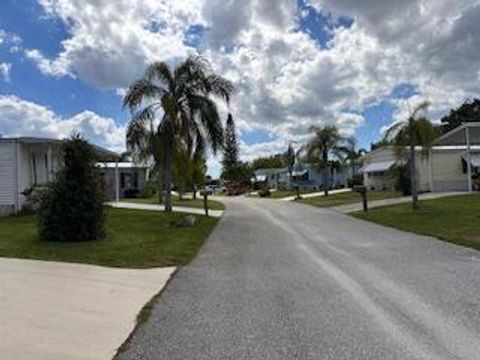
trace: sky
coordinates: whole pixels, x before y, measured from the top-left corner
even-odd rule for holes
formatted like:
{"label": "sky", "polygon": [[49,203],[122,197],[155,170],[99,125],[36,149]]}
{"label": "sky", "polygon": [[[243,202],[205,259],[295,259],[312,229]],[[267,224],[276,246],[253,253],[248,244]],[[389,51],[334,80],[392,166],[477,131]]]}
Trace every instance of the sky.
{"label": "sky", "polygon": [[[480,0],[363,0],[3,0],[0,15],[0,133],[4,136],[38,136],[64,138],[77,131],[93,143],[118,151],[125,150],[125,127],[130,115],[122,109],[122,95],[131,82],[140,77],[148,64],[154,61],[165,61],[173,66],[190,55],[200,54],[209,60],[216,71],[234,82],[236,91],[229,109],[222,107],[222,119],[231,110],[239,133],[242,160],[286,151],[289,143],[299,146],[309,139],[311,125],[335,124],[344,135],[356,137],[359,147],[369,148],[371,142],[379,140],[387,127],[394,122],[405,119],[412,107],[425,99],[432,103],[427,117],[436,122],[451,108],[480,95]],[[219,156],[208,155],[209,172],[215,176],[220,172]]]}

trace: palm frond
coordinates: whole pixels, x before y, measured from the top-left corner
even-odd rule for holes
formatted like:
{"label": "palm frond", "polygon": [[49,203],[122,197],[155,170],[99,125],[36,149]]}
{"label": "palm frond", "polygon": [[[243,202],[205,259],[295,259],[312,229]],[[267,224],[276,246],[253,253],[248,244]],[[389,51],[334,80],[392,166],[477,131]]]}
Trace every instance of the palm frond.
{"label": "palm frond", "polygon": [[145,72],[145,78],[151,82],[157,80],[165,84],[168,89],[172,89],[174,86],[174,80],[173,75],[168,65],[164,62],[154,62],[149,66]]}
{"label": "palm frond", "polygon": [[128,89],[124,97],[123,102],[123,108],[129,107],[131,109],[135,109],[145,101],[148,101],[163,96],[166,91],[165,89],[161,87],[154,84],[146,79],[139,79],[132,84]]}

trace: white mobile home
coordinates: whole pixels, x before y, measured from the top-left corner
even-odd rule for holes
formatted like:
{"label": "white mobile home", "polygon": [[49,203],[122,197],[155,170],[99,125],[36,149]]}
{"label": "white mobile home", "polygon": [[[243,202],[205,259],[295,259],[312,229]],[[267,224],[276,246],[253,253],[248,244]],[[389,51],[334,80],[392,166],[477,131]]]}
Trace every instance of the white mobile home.
{"label": "white mobile home", "polygon": [[105,183],[107,197],[111,199],[116,199],[136,197],[144,190],[148,177],[148,167],[146,166],[136,164],[132,162],[107,162],[105,163],[98,163],[99,167],[103,169],[104,185]]}
{"label": "white mobile home", "polygon": [[[462,125],[447,133],[437,140],[427,156],[423,154],[421,148],[417,148],[417,158],[416,169],[419,192],[428,192],[467,191],[480,190],[480,122],[471,122]],[[364,182],[368,189],[375,190],[393,190],[396,181],[388,171],[395,165],[405,164],[407,159],[400,159],[396,156],[394,147],[387,146],[374,150],[364,156],[362,172],[363,172]]]}
{"label": "white mobile home", "polygon": [[[30,193],[45,186],[54,177],[56,172],[60,169],[63,163],[63,159],[61,153],[61,146],[63,140],[28,137],[20,137],[16,138],[0,138],[0,215],[7,215],[16,213],[22,209],[27,204]],[[105,149],[95,146],[95,148],[100,158],[114,160],[118,158],[118,155]]]}
{"label": "white mobile home", "polygon": [[[468,172],[468,168],[466,152],[466,147],[462,146],[434,146],[427,157],[422,154],[421,149],[417,149],[417,159],[416,168],[418,187],[419,192],[433,192],[466,191],[470,191],[469,178],[475,181],[480,175],[480,148],[474,146],[470,150],[470,163],[471,173],[469,177]],[[395,165],[406,164],[406,159],[397,159],[394,147],[384,147],[375,150],[365,155],[364,159],[363,176],[365,186],[370,190],[394,190],[395,184],[395,179],[390,171]],[[472,190],[477,188],[474,182]]]}

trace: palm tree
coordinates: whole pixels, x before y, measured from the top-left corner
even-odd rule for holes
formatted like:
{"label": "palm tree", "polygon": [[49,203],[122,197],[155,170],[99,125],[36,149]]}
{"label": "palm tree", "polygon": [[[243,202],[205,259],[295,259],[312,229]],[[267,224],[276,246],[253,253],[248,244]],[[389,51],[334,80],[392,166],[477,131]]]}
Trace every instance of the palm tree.
{"label": "palm tree", "polygon": [[429,102],[423,102],[414,109],[406,120],[400,121],[393,124],[387,131],[385,135],[386,140],[393,140],[398,158],[402,160],[406,157],[405,151],[408,147],[409,167],[410,179],[411,183],[412,201],[412,206],[414,210],[419,209],[418,196],[416,166],[416,159],[415,146],[422,146],[422,155],[428,157],[431,146],[437,135],[433,125],[430,121],[423,117],[418,117],[420,112],[427,110],[429,106]]}
{"label": "palm tree", "polygon": [[287,164],[289,174],[290,184],[290,189],[293,185],[293,168],[295,164],[295,160],[296,158],[294,149],[291,143],[290,143],[288,147],[287,151],[285,155],[285,159]]}
{"label": "palm tree", "polygon": [[200,57],[190,57],[172,70],[169,65],[163,62],[155,62],[149,66],[142,77],[130,86],[124,98],[123,105],[131,110],[132,118],[128,126],[128,133],[138,143],[147,142],[143,135],[149,126],[156,144],[161,147],[161,159],[163,178],[163,186],[165,190],[165,212],[171,212],[172,206],[171,190],[172,176],[172,167],[175,143],[183,142],[193,154],[204,150],[208,143],[211,147],[214,154],[223,144],[223,129],[215,99],[224,100],[228,105],[233,89],[233,84],[229,81],[214,72],[207,60]]}
{"label": "palm tree", "polygon": [[349,138],[348,141],[347,153],[345,159],[345,160],[350,162],[352,173],[352,177],[355,176],[355,172],[356,168],[355,166],[357,161],[367,152],[365,149],[361,148],[357,150],[357,144],[355,139],[353,138]]}
{"label": "palm tree", "polygon": [[332,156],[343,160],[344,156],[348,153],[348,147],[349,139],[340,134],[337,127],[333,126],[322,126],[320,127],[314,126],[310,129],[314,132],[314,135],[306,145],[307,157],[312,161],[319,161],[319,168],[323,169],[324,174],[325,188],[324,190],[325,196],[328,196],[328,191],[330,184],[330,159]]}

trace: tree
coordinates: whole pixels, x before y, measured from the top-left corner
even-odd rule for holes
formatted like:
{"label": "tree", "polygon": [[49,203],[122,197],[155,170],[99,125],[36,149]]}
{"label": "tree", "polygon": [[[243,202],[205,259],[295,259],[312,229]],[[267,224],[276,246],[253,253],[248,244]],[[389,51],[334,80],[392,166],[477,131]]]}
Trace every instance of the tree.
{"label": "tree", "polygon": [[104,235],[104,212],[103,203],[105,199],[104,189],[102,188],[99,170],[96,165],[97,161],[93,147],[78,135],[74,135],[63,143],[62,148],[64,159],[64,168],[58,172],[54,181],[49,184],[46,192],[42,198],[39,213],[39,236],[41,240],[52,241],[74,242],[99,239]]}
{"label": "tree", "polygon": [[449,114],[441,119],[443,134],[461,125],[466,122],[480,122],[480,99],[477,98],[470,101],[465,101],[462,105],[455,109],[452,109]]}
{"label": "tree", "polygon": [[323,169],[325,185],[324,190],[325,196],[328,196],[328,192],[330,184],[330,161],[332,156],[338,159],[343,159],[348,152],[349,139],[340,134],[337,127],[333,126],[322,126],[320,127],[314,126],[310,129],[315,133],[306,146],[307,158],[312,162],[317,162],[320,169]]}
{"label": "tree", "polygon": [[181,142],[185,144],[192,153],[200,152],[209,144],[214,154],[223,146],[223,127],[218,112],[216,100],[222,100],[228,103],[233,92],[233,84],[213,71],[208,61],[200,57],[190,57],[172,70],[165,62],[155,62],[148,67],[143,76],[129,87],[123,101],[125,107],[130,109],[132,118],[128,126],[128,132],[138,145],[147,140],[144,136],[146,129],[150,128],[148,137],[153,137],[160,148],[163,182],[165,190],[165,212],[172,212],[172,202],[171,191],[174,149],[176,143]]}
{"label": "tree", "polygon": [[288,165],[285,156],[285,154],[276,154],[271,156],[265,157],[260,157],[255,159],[251,162],[251,166],[254,170],[261,169],[282,168]]}
{"label": "tree", "polygon": [[290,143],[286,153],[285,156],[288,168],[290,182],[290,186],[292,186],[293,180],[293,170],[295,163],[296,156],[295,151],[293,148],[292,144]]}
{"label": "tree", "polygon": [[355,172],[356,168],[355,166],[357,161],[366,153],[366,150],[362,148],[357,150],[357,146],[356,141],[354,138],[349,138],[348,141],[347,153],[346,154],[345,160],[350,162],[350,164],[352,172],[352,177],[355,176]]}
{"label": "tree", "polygon": [[197,189],[204,186],[206,181],[206,176],[207,168],[206,161],[204,156],[200,154],[196,154],[193,159],[192,166],[193,199],[197,199],[196,198]]}
{"label": "tree", "polygon": [[223,167],[223,171],[226,180],[231,181],[236,180],[234,176],[234,169],[238,166],[239,162],[238,155],[238,145],[236,137],[235,124],[232,115],[228,113],[228,116],[226,124],[225,135],[224,154],[222,162]]}
{"label": "tree", "polygon": [[428,109],[429,103],[424,101],[414,109],[406,120],[400,121],[393,124],[387,131],[385,137],[388,139],[392,139],[396,149],[397,157],[401,160],[405,159],[405,152],[408,147],[408,160],[410,180],[410,184],[412,196],[412,206],[414,210],[419,209],[418,198],[416,162],[416,153],[415,148],[421,145],[423,156],[428,156],[431,146],[437,135],[433,125],[430,121],[423,117],[419,117],[420,113]]}

